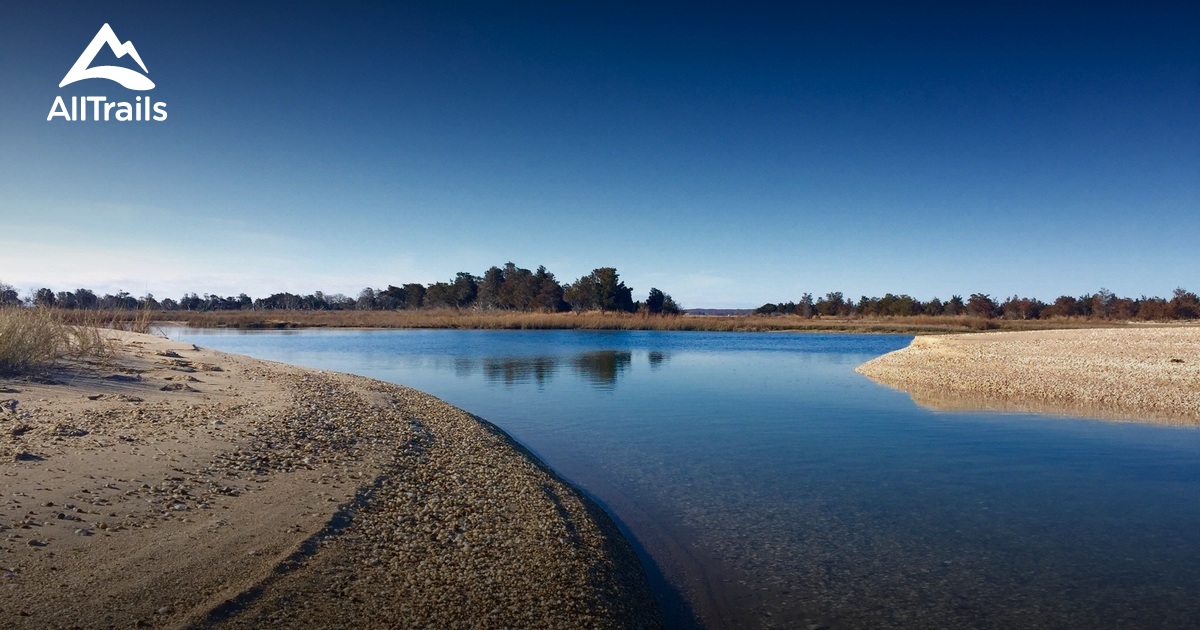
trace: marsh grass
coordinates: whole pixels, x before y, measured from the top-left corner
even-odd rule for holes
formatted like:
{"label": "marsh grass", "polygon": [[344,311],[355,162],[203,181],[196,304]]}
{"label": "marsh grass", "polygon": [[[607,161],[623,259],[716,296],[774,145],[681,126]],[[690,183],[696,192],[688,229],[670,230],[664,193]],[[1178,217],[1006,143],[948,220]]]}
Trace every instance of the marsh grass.
{"label": "marsh grass", "polygon": [[147,309],[129,310],[75,310],[57,309],[58,316],[67,324],[102,329],[107,328],[145,334],[153,333],[156,324],[162,319],[165,312]]}
{"label": "marsh grass", "polygon": [[68,360],[103,361],[111,357],[115,343],[103,334],[98,327],[66,322],[61,311],[39,308],[6,307],[0,309],[0,375],[23,375],[44,372],[63,361]]}
{"label": "marsh grass", "polygon": [[988,330],[1026,330],[1121,326],[1121,322],[1063,318],[1042,320],[1005,320],[963,316],[940,316],[813,318],[794,316],[713,316],[691,315],[665,316],[622,313],[528,313],[522,312],[443,309],[437,310],[365,311],[290,311],[280,310],[191,312],[183,311],[159,312],[131,311],[111,313],[107,326],[127,329],[156,322],[169,322],[195,327],[257,329],[317,328],[321,327],[527,330],[540,329],[704,331],[753,332],[782,331],[899,333],[910,334],[973,332]]}

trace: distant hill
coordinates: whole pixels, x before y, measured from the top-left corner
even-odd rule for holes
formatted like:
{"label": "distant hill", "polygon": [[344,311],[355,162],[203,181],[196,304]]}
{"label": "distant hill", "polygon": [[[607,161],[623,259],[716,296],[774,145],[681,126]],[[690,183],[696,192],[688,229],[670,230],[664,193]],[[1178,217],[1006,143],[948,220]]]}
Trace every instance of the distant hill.
{"label": "distant hill", "polygon": [[740,316],[752,314],[755,310],[751,309],[722,309],[700,308],[694,309],[685,309],[683,313],[694,315],[719,316]]}

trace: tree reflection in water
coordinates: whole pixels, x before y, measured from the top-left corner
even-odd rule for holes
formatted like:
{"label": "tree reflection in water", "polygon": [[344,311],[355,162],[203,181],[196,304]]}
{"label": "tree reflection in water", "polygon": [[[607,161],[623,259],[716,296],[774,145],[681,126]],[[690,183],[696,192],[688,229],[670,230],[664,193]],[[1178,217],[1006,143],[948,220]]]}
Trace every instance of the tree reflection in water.
{"label": "tree reflection in water", "polygon": [[[581,353],[565,357],[548,355],[530,356],[488,357],[478,360],[467,357],[455,357],[454,362],[456,376],[465,377],[479,368],[489,383],[513,386],[524,384],[535,384],[540,388],[550,381],[562,367],[569,366],[579,376],[587,380],[600,389],[613,389],[619,379],[633,363],[633,353],[629,351],[613,350],[600,350]],[[669,359],[669,354],[661,351],[648,352],[647,361],[652,370],[660,369]]]}
{"label": "tree reflection in water", "polygon": [[491,383],[503,383],[510,386],[515,384],[536,383],[540,387],[550,380],[558,368],[558,358],[551,356],[533,356],[531,357],[487,357],[482,360],[482,370],[487,380]]}
{"label": "tree reflection in water", "polygon": [[619,376],[628,368],[632,361],[632,353],[628,351],[618,351],[607,350],[583,353],[575,356],[572,362],[576,372],[590,380],[598,389],[613,389]]}

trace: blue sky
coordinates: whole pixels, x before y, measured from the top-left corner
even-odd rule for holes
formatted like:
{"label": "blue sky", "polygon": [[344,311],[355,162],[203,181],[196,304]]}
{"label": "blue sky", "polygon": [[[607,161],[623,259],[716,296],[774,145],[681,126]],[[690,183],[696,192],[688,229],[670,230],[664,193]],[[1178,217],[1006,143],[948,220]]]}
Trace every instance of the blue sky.
{"label": "blue sky", "polygon": [[[640,298],[652,285],[673,294],[685,307],[748,307],[837,290],[852,296],[904,292],[921,298],[978,292],[1051,298],[1108,288],[1121,295],[1168,295],[1177,285],[1200,290],[1200,11],[1197,4],[895,3],[402,3],[389,7],[304,3],[91,3],[37,3],[0,9],[0,79],[0,280],[24,288],[126,290],[136,294],[312,292],[355,294],[364,286],[436,281],[510,261],[529,268],[543,264],[567,281],[600,266],[615,266]],[[162,123],[46,122],[54,97],[86,94],[131,101],[137,94],[100,78],[58,88],[58,83],[103,23],[138,49],[170,118]]]}

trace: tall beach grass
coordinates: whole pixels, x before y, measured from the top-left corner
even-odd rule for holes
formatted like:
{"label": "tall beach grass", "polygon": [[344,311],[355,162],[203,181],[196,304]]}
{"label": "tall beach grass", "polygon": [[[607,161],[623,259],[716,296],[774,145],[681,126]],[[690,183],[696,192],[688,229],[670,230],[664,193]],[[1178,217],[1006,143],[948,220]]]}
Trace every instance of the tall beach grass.
{"label": "tall beach grass", "polygon": [[[128,329],[149,328],[152,322],[167,322],[196,327],[263,329],[334,327],[375,328],[500,329],[516,330],[533,329],[632,330],[759,332],[767,331],[864,332],[915,334],[969,332],[988,330],[1019,330],[1122,326],[1121,322],[1067,318],[1039,320],[1009,320],[964,316],[846,317],[805,318],[797,316],[715,316],[689,315],[665,316],[611,312],[553,313],[443,309],[424,310],[370,311],[298,311],[276,310],[212,311],[135,311],[113,312],[107,326]],[[87,316],[66,312],[70,321],[84,321]]]}
{"label": "tall beach grass", "polygon": [[112,350],[112,342],[96,326],[68,323],[61,311],[41,308],[0,307],[0,375],[19,375],[43,372],[65,360],[100,360],[108,357]]}

